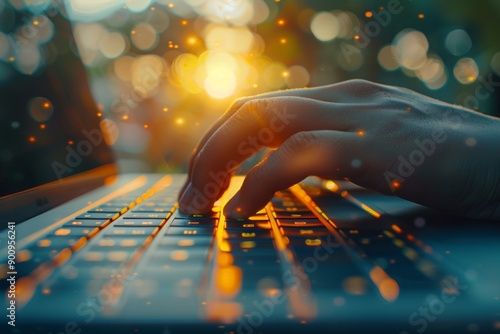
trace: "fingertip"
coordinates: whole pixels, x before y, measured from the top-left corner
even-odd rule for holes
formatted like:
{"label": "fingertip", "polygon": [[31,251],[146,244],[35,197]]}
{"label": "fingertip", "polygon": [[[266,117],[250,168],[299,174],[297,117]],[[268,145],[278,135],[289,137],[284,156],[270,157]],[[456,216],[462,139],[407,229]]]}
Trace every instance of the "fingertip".
{"label": "fingertip", "polygon": [[240,191],[238,191],[228,202],[225,206],[223,210],[224,214],[227,218],[233,219],[237,219],[246,218],[245,214],[246,214],[243,210],[240,204]]}

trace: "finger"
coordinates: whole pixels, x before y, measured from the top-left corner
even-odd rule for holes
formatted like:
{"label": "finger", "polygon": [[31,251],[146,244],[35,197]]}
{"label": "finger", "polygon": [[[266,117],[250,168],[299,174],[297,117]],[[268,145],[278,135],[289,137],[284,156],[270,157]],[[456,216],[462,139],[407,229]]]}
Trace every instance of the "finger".
{"label": "finger", "polygon": [[357,123],[353,105],[330,103],[311,99],[292,97],[278,97],[261,100],[252,100],[246,103],[225,123],[218,129],[201,149],[194,162],[190,181],[196,194],[185,192],[180,201],[182,208],[188,210],[189,202],[193,200],[193,195],[204,199],[197,198],[197,207],[192,207],[192,213],[206,212],[216,199],[222,180],[243,161],[257,152],[264,146],[277,147],[290,136],[298,132],[328,129],[343,131],[351,131]]}
{"label": "finger", "polygon": [[224,113],[204,135],[194,150],[190,158],[188,170],[188,177],[179,194],[179,200],[184,193],[187,186],[191,180],[192,171],[195,160],[200,150],[217,130],[236,112],[246,103],[251,100],[272,98],[279,97],[300,97],[318,100],[319,101],[330,102],[347,103],[354,102],[361,103],[360,98],[365,98],[375,92],[380,85],[363,80],[350,80],[334,84],[312,88],[282,90],[253,96],[238,100]]}
{"label": "finger", "polygon": [[250,171],[246,177],[240,190],[228,203],[224,209],[225,214],[230,218],[239,218],[248,217],[264,207],[270,200],[276,191],[288,188],[310,175],[349,178],[359,179],[372,170],[367,168],[368,164],[359,163],[365,159],[361,156],[367,151],[363,149],[366,138],[353,133],[333,131],[313,131],[297,133],[288,139],[274,152]]}

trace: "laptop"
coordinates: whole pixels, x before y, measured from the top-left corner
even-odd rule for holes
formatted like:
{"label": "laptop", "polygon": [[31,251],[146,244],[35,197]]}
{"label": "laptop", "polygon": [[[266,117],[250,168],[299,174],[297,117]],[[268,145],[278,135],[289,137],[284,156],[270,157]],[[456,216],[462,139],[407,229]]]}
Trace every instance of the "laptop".
{"label": "laptop", "polygon": [[291,188],[278,192],[267,206],[255,215],[243,220],[226,219],[221,209],[241,185],[242,176],[235,176],[228,190],[216,204],[210,214],[186,216],[178,211],[177,194],[187,176],[179,174],[120,174],[113,153],[106,140],[106,124],[102,122],[89,90],[84,67],[79,59],[69,24],[60,14],[52,17],[55,55],[51,62],[42,63],[37,45],[17,39],[20,52],[2,55],[0,157],[2,161],[0,188],[0,285],[2,292],[2,333],[282,333],[302,332],[335,333],[500,333],[500,227],[491,222],[469,221],[441,213],[398,198],[378,194],[343,180],[307,179]]}

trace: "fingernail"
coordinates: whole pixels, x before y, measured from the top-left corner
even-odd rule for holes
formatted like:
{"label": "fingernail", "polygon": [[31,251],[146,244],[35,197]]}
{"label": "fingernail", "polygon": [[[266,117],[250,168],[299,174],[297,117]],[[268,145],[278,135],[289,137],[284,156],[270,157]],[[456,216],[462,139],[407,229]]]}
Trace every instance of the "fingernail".
{"label": "fingernail", "polygon": [[194,193],[192,189],[192,185],[190,181],[179,201],[179,209],[183,214],[190,215],[194,213],[194,209],[191,205],[194,197]]}
{"label": "fingernail", "polygon": [[246,212],[240,203],[240,192],[237,192],[228,202],[224,208],[224,212],[225,216],[231,219],[236,219],[245,218],[247,217]]}

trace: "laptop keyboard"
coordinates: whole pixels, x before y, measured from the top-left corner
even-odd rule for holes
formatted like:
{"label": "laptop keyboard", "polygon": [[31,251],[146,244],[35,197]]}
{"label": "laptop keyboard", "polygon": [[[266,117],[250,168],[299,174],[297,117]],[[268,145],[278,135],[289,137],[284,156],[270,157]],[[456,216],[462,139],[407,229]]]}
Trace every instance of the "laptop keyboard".
{"label": "laptop keyboard", "polygon": [[178,212],[176,203],[178,188],[172,186],[159,190],[154,187],[145,192],[135,191],[95,207],[54,229],[19,252],[16,267],[19,277],[20,302],[27,302],[33,297],[47,301],[60,295],[80,303],[96,296],[106,297],[105,307],[136,313],[164,305],[165,301],[178,302],[178,307],[171,311],[184,315],[186,310],[196,310],[202,318],[227,322],[235,319],[255,307],[255,295],[265,298],[283,295],[288,301],[287,305],[276,306],[276,314],[307,319],[315,316],[315,300],[325,291],[337,291],[337,301],[343,303],[352,298],[373,298],[374,294],[391,303],[407,288],[437,288],[446,276],[428,256],[433,251],[409,234],[405,234],[397,224],[374,216],[374,209],[365,210],[345,192],[337,194],[338,220],[333,220],[313,202],[307,192],[298,186],[278,192],[266,208],[247,219],[225,219],[218,202],[210,214],[186,216]]}

